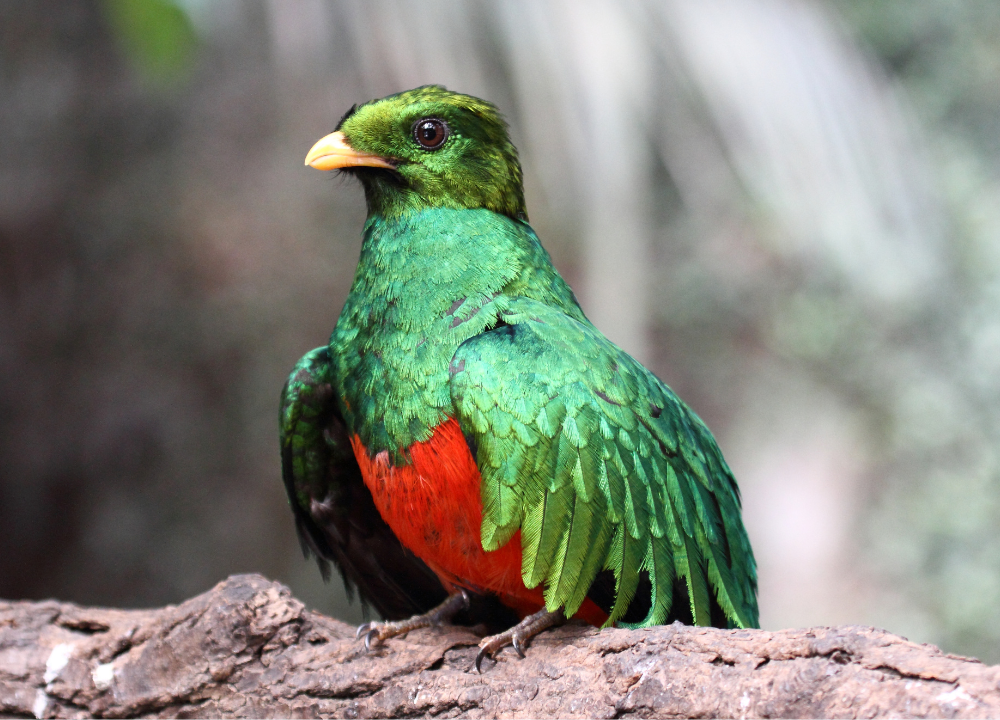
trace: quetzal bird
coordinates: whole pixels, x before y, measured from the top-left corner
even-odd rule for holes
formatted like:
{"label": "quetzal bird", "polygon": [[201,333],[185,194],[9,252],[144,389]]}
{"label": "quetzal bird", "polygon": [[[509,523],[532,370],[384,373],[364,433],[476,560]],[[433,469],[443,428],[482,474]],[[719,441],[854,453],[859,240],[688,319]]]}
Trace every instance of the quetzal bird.
{"label": "quetzal bird", "polygon": [[477,98],[429,85],[354,107],[307,153],[306,164],[321,170],[339,169],[358,178],[364,189],[368,213],[356,276],[328,345],[312,350],[296,365],[282,393],[281,421],[283,475],[303,546],[317,555],[325,575],[330,560],[386,621],[362,625],[367,644],[451,618],[458,612],[514,627],[483,640],[478,662],[510,643],[520,652],[530,636],[570,616],[598,625],[649,626],[673,621],[722,627],[757,627],[756,565],[742,521],[739,488],[707,426],[660,380],[591,325],[527,221],[518,156],[497,107]]}

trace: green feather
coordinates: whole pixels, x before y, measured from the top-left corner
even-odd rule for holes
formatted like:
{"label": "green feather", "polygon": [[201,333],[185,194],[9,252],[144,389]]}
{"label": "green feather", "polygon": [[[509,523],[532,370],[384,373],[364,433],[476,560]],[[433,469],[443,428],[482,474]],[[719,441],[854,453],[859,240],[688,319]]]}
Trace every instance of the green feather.
{"label": "green feather", "polygon": [[607,569],[614,571],[617,582],[616,587],[616,600],[611,610],[607,624],[611,625],[624,615],[634,596],[640,580],[640,573],[643,568],[643,562],[646,544],[642,541],[632,538],[625,530],[625,525],[619,525],[619,534],[615,539],[621,549],[615,553],[616,558],[620,554],[620,561]]}
{"label": "green feather", "polygon": [[[673,592],[679,578],[686,584],[695,623],[709,623],[715,603],[733,627],[757,625],[756,566],[742,521],[737,486],[706,426],[664,383],[609,341],[589,322],[527,222],[518,158],[499,114],[491,104],[432,85],[361,105],[337,127],[354,150],[386,159],[395,169],[351,168],[364,185],[369,212],[357,274],[322,363],[347,428],[372,455],[385,451],[397,466],[410,462],[406,448],[430,438],[448,417],[457,420],[475,455],[481,476],[483,549],[497,550],[521,530],[523,582],[529,587],[543,585],[546,606],[576,612],[602,569],[614,574],[615,596],[608,623],[624,617],[645,572],[651,581],[650,611],[638,625],[662,623],[679,610]],[[297,402],[283,419],[283,445],[302,483],[321,474],[321,455],[311,451],[319,434],[307,403]],[[415,124],[430,117],[447,124],[444,144],[429,150],[416,142]]]}

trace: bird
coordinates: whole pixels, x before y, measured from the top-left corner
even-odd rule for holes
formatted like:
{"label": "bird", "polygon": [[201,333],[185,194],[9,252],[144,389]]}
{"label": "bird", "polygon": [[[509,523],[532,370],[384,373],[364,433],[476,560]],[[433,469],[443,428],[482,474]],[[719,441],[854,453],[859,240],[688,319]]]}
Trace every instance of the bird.
{"label": "bird", "polygon": [[354,106],[307,153],[305,165],[355,177],[363,188],[368,212],[354,281],[328,343],[309,352],[295,365],[282,392],[280,413],[282,472],[303,550],[316,555],[326,578],[332,561],[345,582],[384,618],[359,627],[367,648],[413,629],[467,618],[501,630],[483,637],[475,667],[510,645],[523,657],[531,637],[572,617],[597,626],[645,627],[673,622],[729,628],[759,627],[755,559],[742,519],[739,487],[708,427],[664,382],[608,339],[590,322],[528,222],[520,163],[505,120],[495,104],[431,84]]}

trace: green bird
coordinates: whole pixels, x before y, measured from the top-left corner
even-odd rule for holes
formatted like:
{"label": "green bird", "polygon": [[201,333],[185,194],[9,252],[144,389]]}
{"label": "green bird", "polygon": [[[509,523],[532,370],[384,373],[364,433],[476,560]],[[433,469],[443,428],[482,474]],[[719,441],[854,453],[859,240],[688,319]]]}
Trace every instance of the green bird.
{"label": "green bird", "polygon": [[745,628],[758,626],[755,560],[742,520],[738,486],[707,426],[662,381],[605,337],[586,317],[527,221],[519,160],[502,117],[493,104],[437,86],[425,86],[353,107],[307,154],[306,165],[355,175],[364,187],[368,213],[356,276],[329,343],[308,353],[295,367],[282,393],[281,440],[284,479],[304,548],[338,567],[347,582],[386,619],[361,626],[367,644],[464,614],[514,625],[483,640],[476,664],[511,643],[519,653],[534,634],[572,616],[595,624],[643,627],[670,622]]}

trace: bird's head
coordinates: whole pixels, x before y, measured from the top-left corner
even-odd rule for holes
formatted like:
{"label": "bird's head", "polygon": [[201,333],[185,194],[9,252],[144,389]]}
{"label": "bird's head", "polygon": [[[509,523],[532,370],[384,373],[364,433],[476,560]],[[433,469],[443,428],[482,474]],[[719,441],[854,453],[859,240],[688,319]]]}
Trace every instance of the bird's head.
{"label": "bird's head", "polygon": [[365,188],[369,215],[396,216],[408,211],[437,207],[461,209],[482,208],[526,221],[521,170],[516,150],[509,138],[506,124],[495,105],[474,97],[446,90],[440,86],[424,86],[351,108],[340,121],[335,131],[318,141],[308,153],[305,163],[320,170],[341,170],[357,176]]}

